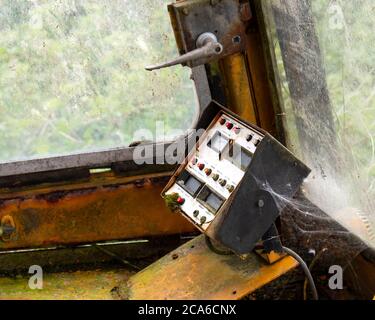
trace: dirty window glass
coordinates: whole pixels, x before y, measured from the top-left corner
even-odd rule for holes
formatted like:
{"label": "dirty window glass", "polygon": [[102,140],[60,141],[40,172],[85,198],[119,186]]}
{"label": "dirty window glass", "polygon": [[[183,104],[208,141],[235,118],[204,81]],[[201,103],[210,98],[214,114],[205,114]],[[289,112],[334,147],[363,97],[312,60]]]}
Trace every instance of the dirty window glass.
{"label": "dirty window glass", "polygon": [[[0,0],[0,162],[105,149],[126,146],[137,139],[155,140],[163,136],[163,130],[167,137],[174,135],[177,130],[185,130],[191,126],[197,107],[195,93],[188,68],[177,67],[150,73],[144,70],[145,65],[166,60],[178,54],[166,6],[168,2],[161,0],[61,0]],[[135,132],[146,129],[141,137]]]}
{"label": "dirty window glass", "polygon": [[[267,28],[268,41],[270,45],[281,107],[279,118],[287,130],[287,145],[314,170],[305,184],[305,191],[311,201],[361,239],[368,245],[375,247],[375,64],[373,48],[375,41],[375,33],[369,30],[375,30],[375,2],[371,0],[355,1],[339,0],[305,0],[297,1],[267,0],[262,2]],[[313,230],[322,237],[329,236],[321,230]],[[305,215],[311,213],[309,207],[301,210]]]}

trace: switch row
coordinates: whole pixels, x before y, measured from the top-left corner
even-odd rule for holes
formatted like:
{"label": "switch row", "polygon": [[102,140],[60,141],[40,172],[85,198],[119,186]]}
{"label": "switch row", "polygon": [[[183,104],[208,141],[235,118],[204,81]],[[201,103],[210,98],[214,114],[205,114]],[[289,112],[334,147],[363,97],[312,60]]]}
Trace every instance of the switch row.
{"label": "switch row", "polygon": [[[227,129],[231,131],[234,126],[234,130],[233,131],[237,134],[239,134],[241,130],[241,128],[236,126],[235,128],[234,125],[234,124],[230,122],[227,122],[227,120],[223,118],[222,117],[219,123],[222,125],[226,124]],[[254,136],[252,134],[248,134],[250,135],[247,135],[246,139],[249,143],[253,138]],[[259,145],[260,141],[261,140],[257,139],[254,141],[254,145],[257,146]]]}
{"label": "switch row", "polygon": [[234,126],[234,130],[233,131],[237,134],[239,134],[241,130],[241,128],[236,126],[235,128],[234,125],[234,124],[230,122],[223,118],[221,118],[219,122],[222,125],[226,125],[226,128],[231,131]]}
{"label": "switch row", "polygon": [[219,174],[216,173],[212,174],[212,169],[208,168],[205,168],[205,164],[201,163],[198,163],[198,160],[195,158],[192,162],[193,166],[194,165],[196,164],[199,170],[202,171],[204,170],[204,172],[207,176],[211,176],[211,177],[214,181],[218,181],[219,184],[223,187],[227,186],[226,187],[226,189],[230,192],[232,192],[234,190],[234,186],[232,185],[227,185],[227,181],[224,179],[220,178]]}

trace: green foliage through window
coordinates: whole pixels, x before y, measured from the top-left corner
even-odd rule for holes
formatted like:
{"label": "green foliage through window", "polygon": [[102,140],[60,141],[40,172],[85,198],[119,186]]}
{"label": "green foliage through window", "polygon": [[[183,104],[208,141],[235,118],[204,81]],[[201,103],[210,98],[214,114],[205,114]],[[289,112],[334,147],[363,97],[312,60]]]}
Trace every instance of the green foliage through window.
{"label": "green foliage through window", "polygon": [[144,70],[145,66],[178,55],[166,5],[167,1],[155,0],[0,0],[0,163],[12,160],[82,152],[126,146],[133,141],[135,130],[142,129],[154,131],[157,121],[163,121],[167,135],[174,129],[189,129],[196,110],[197,104],[193,86],[188,68],[177,67],[151,73]]}

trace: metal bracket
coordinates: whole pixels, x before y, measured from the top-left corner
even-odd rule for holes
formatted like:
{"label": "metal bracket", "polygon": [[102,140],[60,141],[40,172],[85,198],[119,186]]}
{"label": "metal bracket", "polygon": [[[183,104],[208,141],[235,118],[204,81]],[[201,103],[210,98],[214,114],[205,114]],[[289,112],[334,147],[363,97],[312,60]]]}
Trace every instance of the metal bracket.
{"label": "metal bracket", "polygon": [[198,38],[201,34],[209,32],[213,34],[217,37],[217,41],[223,46],[222,52],[218,55],[204,57],[185,63],[190,67],[201,65],[209,62],[244,50],[246,46],[246,33],[247,23],[252,17],[249,1],[233,0],[191,0],[187,1],[181,1],[169,5],[168,8],[172,23],[180,55],[182,55],[197,49],[196,43]]}

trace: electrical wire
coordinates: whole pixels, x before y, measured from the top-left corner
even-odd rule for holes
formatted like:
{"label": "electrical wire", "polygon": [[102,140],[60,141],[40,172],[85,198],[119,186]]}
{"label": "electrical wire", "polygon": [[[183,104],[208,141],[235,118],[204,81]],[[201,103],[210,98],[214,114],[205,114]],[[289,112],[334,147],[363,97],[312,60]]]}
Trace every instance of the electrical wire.
{"label": "electrical wire", "polygon": [[[314,267],[316,263],[320,258],[325,251],[327,251],[327,248],[323,248],[322,250],[317,253],[311,262],[309,266],[310,274],[313,267]],[[304,300],[307,300],[307,290],[308,280],[306,276],[304,281],[303,288],[303,296]]]}
{"label": "electrical wire", "polygon": [[[314,280],[308,267],[304,260],[294,251],[291,249],[283,246],[282,248],[284,252],[291,256],[298,261],[302,268],[310,285],[314,301],[315,300],[319,300],[318,292],[317,291]],[[215,247],[212,242],[210,238],[206,235],[205,236],[205,240],[206,244],[211,251],[219,255],[232,255],[233,253],[234,252],[221,250]]]}
{"label": "electrical wire", "polygon": [[291,249],[283,246],[283,250],[289,255],[296,259],[300,264],[309,282],[310,286],[313,296],[314,300],[319,300],[318,293],[316,288],[315,283],[312,276],[310,271],[307,265],[303,259],[295,252]]}

